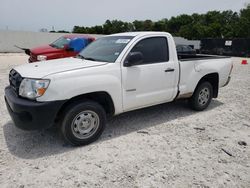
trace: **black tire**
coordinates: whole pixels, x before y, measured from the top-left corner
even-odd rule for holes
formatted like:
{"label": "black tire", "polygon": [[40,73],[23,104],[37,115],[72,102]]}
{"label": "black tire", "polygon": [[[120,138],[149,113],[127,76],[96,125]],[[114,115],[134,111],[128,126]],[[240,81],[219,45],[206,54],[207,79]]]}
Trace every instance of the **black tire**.
{"label": "black tire", "polygon": [[[64,111],[62,115],[63,119],[61,121],[61,132],[65,141],[74,146],[78,146],[85,145],[89,144],[97,140],[101,135],[105,127],[106,123],[106,114],[102,106],[99,104],[93,101],[86,101],[82,102],[77,102],[73,103],[67,107]],[[86,134],[81,132],[87,131],[85,130],[90,130],[90,135],[86,135]]]}
{"label": "black tire", "polygon": [[[198,111],[202,111],[208,107],[211,102],[213,95],[213,88],[210,82],[203,82],[199,84],[195,90],[192,97],[189,100],[189,104],[192,109]],[[205,95],[203,95],[201,94],[205,93]],[[203,96],[205,97],[203,99],[202,95]],[[208,97],[207,95],[208,93]]]}

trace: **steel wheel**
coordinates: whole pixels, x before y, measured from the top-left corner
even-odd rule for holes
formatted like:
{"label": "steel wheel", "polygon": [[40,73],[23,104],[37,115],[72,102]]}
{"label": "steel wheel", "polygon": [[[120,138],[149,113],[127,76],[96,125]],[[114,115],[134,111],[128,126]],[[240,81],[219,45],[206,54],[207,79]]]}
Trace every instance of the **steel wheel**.
{"label": "steel wheel", "polygon": [[210,92],[208,88],[203,88],[199,93],[198,99],[198,103],[201,105],[205,105],[209,100],[210,96]]}
{"label": "steel wheel", "polygon": [[189,103],[191,108],[197,111],[201,111],[207,108],[210,103],[212,99],[213,93],[213,88],[210,82],[202,82],[204,83],[200,83],[195,90],[192,97],[189,99]]}
{"label": "steel wheel", "polygon": [[72,132],[74,135],[76,137],[80,139],[86,139],[90,137],[95,133],[98,128],[99,124],[99,120],[100,121],[98,116],[95,112],[91,111],[87,110],[89,111],[84,111],[78,114],[73,120],[71,125],[72,131]]}
{"label": "steel wheel", "polygon": [[73,102],[67,106],[64,110],[62,114],[61,125],[61,131],[62,135],[66,142],[67,142],[75,146],[77,146],[89,144],[93,142],[98,139],[101,135],[105,127],[106,121],[106,114],[102,106],[96,102],[91,100],[87,100],[85,101],[77,101]]}

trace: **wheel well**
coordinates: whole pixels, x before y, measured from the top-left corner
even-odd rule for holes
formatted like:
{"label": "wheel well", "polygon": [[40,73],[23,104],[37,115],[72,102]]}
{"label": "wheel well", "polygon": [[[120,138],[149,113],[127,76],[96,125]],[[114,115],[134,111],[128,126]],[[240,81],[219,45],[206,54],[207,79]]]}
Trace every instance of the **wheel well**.
{"label": "wheel well", "polygon": [[115,109],[112,98],[111,97],[107,92],[93,92],[91,93],[85,94],[77,96],[74,97],[70,99],[65,103],[63,105],[59,111],[57,115],[56,121],[59,119],[61,114],[67,106],[73,103],[80,102],[84,100],[91,100],[96,102],[100,104],[104,109],[108,116],[112,116],[115,112]]}
{"label": "wheel well", "polygon": [[213,89],[213,98],[217,98],[218,94],[219,84],[219,77],[218,73],[212,73],[208,74],[201,78],[196,87],[196,89],[198,85],[206,81],[210,83],[212,85]]}

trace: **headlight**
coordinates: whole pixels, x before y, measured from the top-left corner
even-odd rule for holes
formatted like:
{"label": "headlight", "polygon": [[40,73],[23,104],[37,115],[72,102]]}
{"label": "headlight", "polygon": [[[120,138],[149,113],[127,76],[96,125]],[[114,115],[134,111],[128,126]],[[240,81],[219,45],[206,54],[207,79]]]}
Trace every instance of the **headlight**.
{"label": "headlight", "polygon": [[47,58],[47,56],[42,55],[38,55],[37,58],[38,61],[45,61]]}
{"label": "headlight", "polygon": [[33,99],[34,99],[43,95],[48,87],[50,82],[50,80],[46,80],[30,79],[27,78],[23,79],[20,85],[19,91],[19,95],[26,98]]}

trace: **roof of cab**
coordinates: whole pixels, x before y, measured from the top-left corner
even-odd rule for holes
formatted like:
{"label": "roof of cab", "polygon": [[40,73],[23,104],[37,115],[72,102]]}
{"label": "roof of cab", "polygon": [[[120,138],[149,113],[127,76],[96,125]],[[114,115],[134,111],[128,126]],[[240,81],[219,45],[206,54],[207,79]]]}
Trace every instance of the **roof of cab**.
{"label": "roof of cab", "polygon": [[139,31],[137,32],[128,32],[113,34],[110,36],[131,36],[133,37],[138,36],[142,36],[150,34],[167,34],[167,32],[161,32],[147,31]]}

